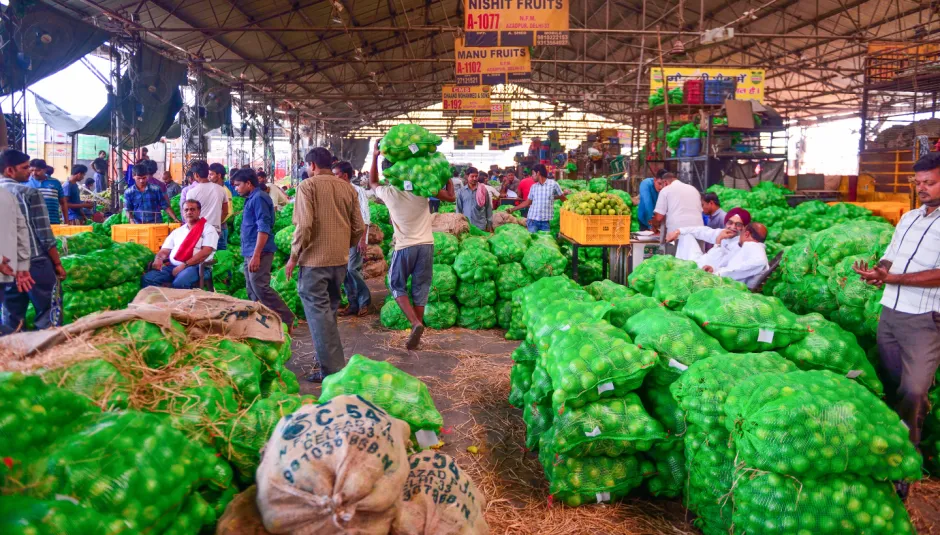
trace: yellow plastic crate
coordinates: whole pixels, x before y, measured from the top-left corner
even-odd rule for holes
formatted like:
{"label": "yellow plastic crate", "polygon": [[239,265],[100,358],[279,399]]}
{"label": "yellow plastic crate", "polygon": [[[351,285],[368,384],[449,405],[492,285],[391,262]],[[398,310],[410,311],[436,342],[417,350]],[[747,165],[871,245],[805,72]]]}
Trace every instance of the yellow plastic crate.
{"label": "yellow plastic crate", "polygon": [[561,210],[560,227],[561,233],[582,245],[626,245],[630,243],[630,229],[631,221],[629,215],[613,216],[596,215],[586,216],[577,214],[568,210]]}
{"label": "yellow plastic crate", "polygon": [[90,225],[51,225],[54,236],[69,236],[80,233],[93,231],[93,227]]}
{"label": "yellow plastic crate", "polygon": [[137,243],[145,246],[155,253],[159,251],[162,244],[170,232],[170,224],[160,223],[162,224],[117,224],[112,226],[112,241],[124,243],[130,242]]}

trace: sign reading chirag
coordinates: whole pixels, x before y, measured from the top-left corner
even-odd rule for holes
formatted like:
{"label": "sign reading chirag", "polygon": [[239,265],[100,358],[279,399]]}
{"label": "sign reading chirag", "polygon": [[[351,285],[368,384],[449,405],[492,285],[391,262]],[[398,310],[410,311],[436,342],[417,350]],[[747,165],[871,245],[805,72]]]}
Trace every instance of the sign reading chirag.
{"label": "sign reading chirag", "polygon": [[565,46],[569,44],[569,0],[464,0],[465,22],[465,42],[467,47],[523,47],[552,45]]}

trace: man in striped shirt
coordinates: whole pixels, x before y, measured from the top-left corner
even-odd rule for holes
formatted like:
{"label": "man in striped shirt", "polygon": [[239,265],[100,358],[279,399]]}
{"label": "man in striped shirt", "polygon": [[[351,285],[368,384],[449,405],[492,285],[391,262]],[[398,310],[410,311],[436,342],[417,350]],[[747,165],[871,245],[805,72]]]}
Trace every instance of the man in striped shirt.
{"label": "man in striped shirt", "polygon": [[65,195],[60,181],[49,176],[49,167],[43,159],[33,159],[29,163],[30,178],[26,184],[40,191],[47,209],[50,223],[54,225],[62,224],[63,220],[63,214],[67,214],[67,208]]}
{"label": "man in striped shirt", "polygon": [[[877,339],[881,361],[887,373],[886,392],[896,391],[896,410],[909,429],[912,442],[916,445],[920,443],[922,425],[928,409],[928,391],[932,385],[940,359],[940,209],[940,153],[930,153],[915,162],[913,184],[922,205],[904,215],[898,224],[888,249],[878,264],[870,269],[862,263],[857,263],[853,268],[868,283],[886,287],[881,302],[883,307],[878,326]],[[899,494],[907,491],[899,488]]]}

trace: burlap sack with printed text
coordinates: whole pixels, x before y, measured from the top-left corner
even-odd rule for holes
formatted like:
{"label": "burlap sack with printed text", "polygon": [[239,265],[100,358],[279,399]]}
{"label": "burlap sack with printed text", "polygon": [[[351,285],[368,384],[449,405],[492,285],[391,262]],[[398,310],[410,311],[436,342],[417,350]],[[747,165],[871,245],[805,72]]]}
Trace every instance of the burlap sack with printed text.
{"label": "burlap sack with printed text", "polygon": [[485,499],[468,475],[460,470],[453,458],[445,454],[433,451],[424,451],[410,457],[410,472],[402,494],[403,501],[392,529],[392,535],[489,535],[489,529],[484,517]]}
{"label": "burlap sack with printed text", "polygon": [[257,503],[266,529],[273,534],[314,535],[348,534],[365,535],[386,535],[395,519],[409,468],[406,450],[409,444],[409,426],[361,397],[344,395],[318,405],[307,405],[281,419],[265,447],[257,474]]}

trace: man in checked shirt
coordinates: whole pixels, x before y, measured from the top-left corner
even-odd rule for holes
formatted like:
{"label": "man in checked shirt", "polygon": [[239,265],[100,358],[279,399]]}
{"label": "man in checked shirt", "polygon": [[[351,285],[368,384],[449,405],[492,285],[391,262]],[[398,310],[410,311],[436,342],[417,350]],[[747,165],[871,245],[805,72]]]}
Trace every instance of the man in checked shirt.
{"label": "man in checked shirt", "polygon": [[[940,361],[940,209],[940,153],[933,152],[915,162],[913,184],[922,205],[904,215],[898,224],[889,247],[879,263],[870,269],[860,261],[853,268],[869,284],[886,287],[881,302],[883,307],[878,326],[877,339],[881,362],[887,372],[886,392],[896,389],[896,410],[909,429],[911,441],[917,446],[920,442],[923,422],[928,409],[928,394]],[[906,485],[898,484],[898,494],[906,495]]]}

